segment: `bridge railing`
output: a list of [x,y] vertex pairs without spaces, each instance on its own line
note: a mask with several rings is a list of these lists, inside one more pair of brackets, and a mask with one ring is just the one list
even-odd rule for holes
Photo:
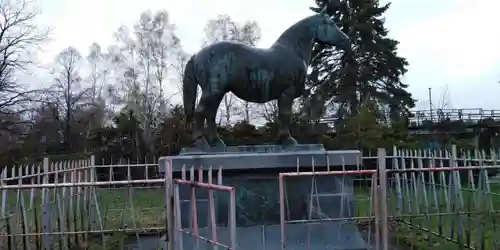
[[453,121],[478,122],[487,119],[500,120],[500,110],[494,110],[484,109],[478,108],[480,109],[446,109],[424,110],[419,110],[414,112],[414,116],[410,118],[410,122],[414,122],[418,125],[421,125],[425,121],[434,123],[438,123],[446,120]]
[[[481,121],[489,119],[496,121],[500,121],[500,110],[486,109],[476,108],[478,109],[443,109],[425,110],[421,110],[411,111],[412,116],[409,119],[410,126],[416,127],[417,126],[421,126],[426,124],[434,124],[441,123],[447,121],[460,121],[475,124]],[[339,118],[335,116],[331,116],[319,120],[319,124],[332,124]],[[383,123],[390,125],[390,114],[386,113],[380,120],[382,124]]]

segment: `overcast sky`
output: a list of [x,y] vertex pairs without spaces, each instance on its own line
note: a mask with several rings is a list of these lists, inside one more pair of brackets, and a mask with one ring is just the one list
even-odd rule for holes
[[[409,72],[405,75],[404,82],[410,85],[409,89],[420,102],[418,107],[427,109],[428,88],[432,86],[435,106],[439,106],[442,91],[448,86],[449,99],[448,104],[453,108],[500,108],[500,39],[499,0],[395,0],[385,16],[389,35],[400,42],[398,53],[407,58],[410,63]],[[315,1],[306,0],[146,0],[40,0],[42,12],[39,23],[53,26],[52,40],[40,55],[42,62],[48,63],[65,47],[74,46],[85,55],[90,44],[95,41],[105,47],[113,42],[112,33],[123,24],[132,25],[143,11],[165,9],[170,13],[172,21],[177,25],[180,38],[185,49],[189,52],[196,52],[200,47],[203,34],[203,28],[207,20],[223,13],[227,13],[236,21],[256,20],[261,27],[263,37],[259,47],[269,47],[285,29],[302,18],[313,13],[307,8]],[[388,0],[380,0],[384,4]]]

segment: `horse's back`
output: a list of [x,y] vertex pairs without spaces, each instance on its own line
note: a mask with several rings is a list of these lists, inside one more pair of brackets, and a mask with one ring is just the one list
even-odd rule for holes
[[263,103],[277,98],[286,87],[290,85],[293,77],[299,75],[305,71],[302,64],[298,63],[292,63],[291,56],[285,57],[273,48],[267,49],[255,48],[241,43],[228,41],[222,41],[207,46],[200,50],[195,57],[195,61],[199,83],[203,91],[209,88],[213,91],[215,86],[222,92],[232,92],[237,96],[248,101]]
[[242,43],[230,41],[220,41],[207,46],[202,49],[194,57],[196,71],[198,75],[209,79],[216,75],[220,78],[219,80],[228,82],[237,81],[243,84],[249,69],[269,66],[269,53],[267,49],[262,49],[249,46]]
[[239,42],[229,41],[220,41],[209,45],[201,49],[196,55],[195,60],[199,63],[212,64],[210,65],[214,66],[221,61],[231,62],[232,66],[245,65],[249,65],[262,64],[262,61],[268,58],[270,53],[269,49],[263,49],[250,46],[244,44]]

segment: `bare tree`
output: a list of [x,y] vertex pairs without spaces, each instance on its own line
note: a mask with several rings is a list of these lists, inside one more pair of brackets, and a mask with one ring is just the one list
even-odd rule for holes
[[[250,46],[255,46],[261,38],[261,29],[255,21],[248,21],[243,24],[240,24],[232,20],[230,16],[226,14],[222,14],[213,19],[208,21],[205,27],[205,37],[203,43],[205,45],[220,41],[226,40],[242,42],[243,43]],[[226,125],[230,124],[233,114],[240,115],[246,120],[250,122],[255,105],[246,101],[240,99],[236,97],[232,93],[228,93],[224,96],[222,108],[220,112],[221,117],[219,117],[219,121],[225,121]]]
[[[445,85],[442,90],[441,94],[440,94],[438,102],[434,105],[432,106],[435,106],[435,113],[436,111],[438,121],[442,121],[448,118],[449,118],[450,114],[454,112],[456,110],[453,110],[451,103],[448,85]],[[435,115],[430,114],[433,116]],[[452,109],[451,111],[449,110]]]
[[[419,119],[436,121],[440,121],[446,118],[445,110],[453,109],[451,103],[448,85],[445,85],[440,92],[438,99],[432,97],[434,96],[430,93],[429,99],[420,101],[419,104],[419,110],[428,110],[428,113],[419,113]],[[428,90],[431,91],[431,89]]]
[[231,118],[232,118],[232,114],[239,112],[239,108],[235,105],[238,104],[235,102],[237,98],[234,94],[230,93],[226,93],[226,94],[223,99],[222,103],[223,105],[223,109],[220,109],[219,114],[220,114],[219,119],[219,123],[224,123],[225,125],[229,125],[232,123]]
[[169,83],[168,73],[173,70],[178,71],[178,64],[185,65],[188,59],[186,54],[182,49],[179,38],[175,33],[176,28],[169,20],[169,14],[165,11],[161,11],[156,13],[151,21],[152,22],[151,37],[147,40],[149,44],[151,53],[151,65],[153,68],[153,77],[160,90],[161,110],[163,115],[167,115],[167,104],[173,96],[178,95],[181,91],[171,91],[178,88],[168,88],[169,91],[164,91],[164,89]]
[[89,119],[89,125],[87,135],[92,129],[103,126],[107,115],[106,98],[105,96],[107,88],[107,84],[106,82],[109,75],[109,70],[106,64],[106,59],[104,54],[102,53],[100,45],[94,42],[90,47],[89,53],[86,58],[90,71],[87,80],[90,86],[90,92],[91,116]]
[[261,115],[265,120],[267,122],[274,122],[278,116],[278,113],[279,109],[278,104],[276,100],[273,100],[273,101],[263,104],[260,105],[260,111]]
[[90,72],[88,76],[88,81],[91,86],[91,99],[92,103],[96,103],[102,97],[104,85],[106,78],[108,69],[103,64],[104,60],[104,56],[101,50],[100,45],[94,42],[89,49],[89,54],[87,55],[87,59],[88,65],[90,69]]
[[171,65],[172,69],[176,72],[175,77],[177,79],[173,79],[177,82],[177,88],[178,92],[182,95],[182,91],[180,91],[182,87],[182,80],[184,76],[185,65],[186,65],[190,57],[191,56],[184,51],[184,50],[180,49],[179,50],[174,56],[174,61]]
[[440,98],[437,104],[437,108],[440,109],[448,109],[452,108],[452,105],[450,96],[449,89],[448,85],[445,85],[442,90],[441,93]]
[[69,148],[72,134],[72,123],[74,119],[75,110],[84,108],[89,102],[92,90],[93,89],[82,85],[82,78],[80,74],[80,67],[82,63],[82,57],[78,50],[72,47],[68,47],[62,51],[58,55],[52,72],[55,82],[52,88],[52,99],[60,113],[59,112],[55,118],[60,124],[64,137],[64,144]]
[[39,92],[31,89],[30,89],[19,81],[19,77],[22,73],[26,73],[30,66],[33,66],[35,54],[39,49],[42,42],[46,40],[48,34],[48,30],[44,31],[38,28],[36,24],[36,18],[39,13],[33,10],[33,3],[28,0],[2,0],[0,4],[0,113],[5,115],[12,114],[19,114],[30,109],[29,103],[31,95]]
[[113,60],[118,67],[114,68],[122,73],[114,74],[118,77],[124,91],[124,95],[123,99],[128,109],[131,109],[141,123],[142,138],[150,151],[154,151],[154,135],[156,129],[167,113],[167,107],[170,99],[175,93],[165,91],[173,88],[166,88],[168,84],[167,73],[172,69],[171,65],[177,60],[181,50],[179,38],[175,35],[175,27],[169,20],[168,12],[163,11],[155,13],[145,12],[141,14],[139,21],[135,24],[132,31],[125,27],[121,27],[116,34],[118,42],[118,46],[114,49]]

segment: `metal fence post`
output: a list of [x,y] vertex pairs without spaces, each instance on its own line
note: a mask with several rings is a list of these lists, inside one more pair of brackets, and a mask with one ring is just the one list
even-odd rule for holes
[[162,239],[165,241],[164,246],[167,250],[173,250],[175,245],[174,240],[175,235],[174,228],[174,201],[174,195],[172,176],[172,171],[171,160],[165,157],[161,157],[158,162],[158,165],[160,172],[163,170],[163,177],[165,181],[164,183],[165,199],[165,211],[166,215],[165,234]]
[[[402,190],[400,173],[396,172],[394,177],[395,177],[396,200],[396,209],[397,215],[402,215],[403,213],[403,197]],[[398,170],[399,168],[399,152],[396,146],[393,146],[393,150],[392,157],[393,155],[392,164],[392,169]]]
[[[51,217],[50,200],[48,189],[44,187],[42,190],[42,207],[43,215],[42,219],[43,247],[46,250],[52,249],[50,240],[51,236],[48,234],[52,232],[50,226],[51,221]],[[49,160],[46,156],[43,161],[43,184],[48,184],[49,180],[49,171],[50,173],[49,164]]]
[[381,236],[382,250],[388,250],[389,245],[388,244],[388,224],[387,201],[387,181],[386,158],[386,150],[383,148],[379,148],[377,153],[378,157],[378,170],[380,190],[380,207],[381,225],[382,229],[381,232]]

